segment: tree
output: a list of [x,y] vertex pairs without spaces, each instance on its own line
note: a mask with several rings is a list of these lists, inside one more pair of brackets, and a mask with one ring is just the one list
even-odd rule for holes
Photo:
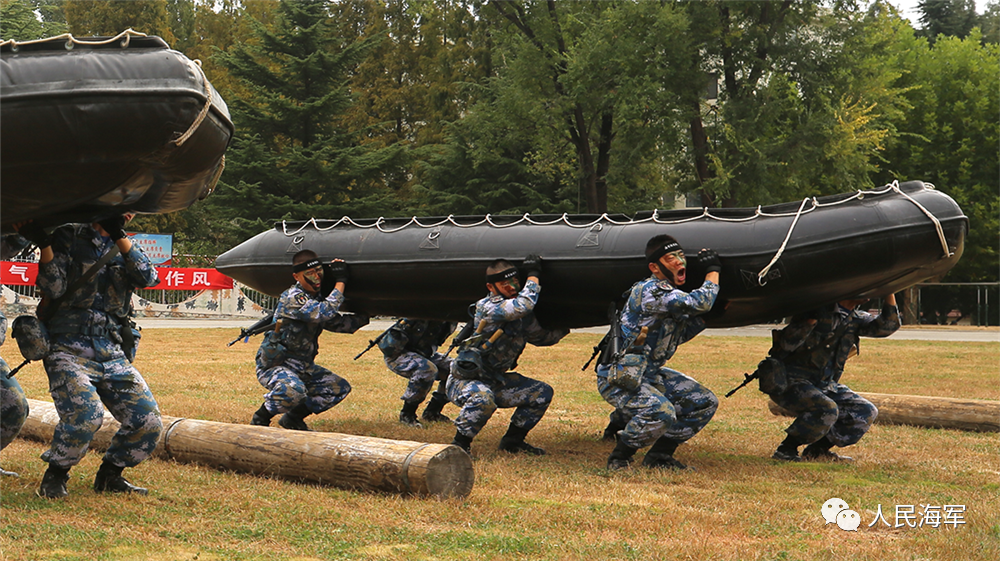
[[351,73],[372,42],[343,39],[334,33],[327,2],[317,0],[279,3],[274,31],[254,23],[256,41],[234,45],[217,59],[252,96],[232,99],[231,108],[239,131],[227,155],[228,163],[216,194],[208,201],[214,212],[236,224],[236,235],[245,237],[257,233],[265,220],[296,219],[365,213],[378,204],[384,189],[383,177],[397,166],[401,156],[399,147],[370,148],[360,143],[355,133],[340,126],[345,111],[353,102],[348,80]]
[[704,206],[756,205],[790,200],[807,195],[828,194],[872,186],[870,175],[878,170],[878,154],[894,133],[891,123],[904,107],[903,90],[896,84],[901,74],[893,58],[900,56],[897,47],[911,31],[908,25],[884,5],[876,2],[869,11],[860,11],[852,2],[835,2],[829,6],[788,0],[781,2],[742,2],[712,1],[687,3],[698,68],[720,77],[719,102],[708,118],[695,114],[691,132],[697,184]]
[[76,37],[99,36],[114,36],[130,28],[140,32],[161,37],[169,46],[176,41],[171,29],[167,11],[167,0],[136,0],[125,2],[114,2],[87,0],[67,0],[64,6],[64,11],[71,33]]
[[893,179],[928,181],[957,201],[971,221],[964,256],[946,278],[953,281],[996,281],[1000,250],[997,234],[1000,229],[1000,162],[1000,123],[996,117],[1000,112],[1000,45],[993,43],[982,44],[978,30],[963,38],[940,36],[933,46],[924,41],[916,43],[908,50],[910,70],[905,79],[914,86],[905,94],[912,107],[897,124],[901,137],[889,147],[884,155],[887,170],[878,176],[887,183]]
[[0,40],[7,40],[26,41],[59,35],[66,32],[66,24],[59,4],[50,0],[0,0]]
[[917,4],[921,14],[919,20],[923,27],[918,35],[925,37],[933,44],[939,35],[952,36],[962,38],[966,37],[979,22],[975,10],[975,0],[923,0]]

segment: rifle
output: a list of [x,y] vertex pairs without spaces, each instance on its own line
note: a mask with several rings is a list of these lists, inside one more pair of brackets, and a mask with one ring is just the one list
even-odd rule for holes
[[11,370],[5,375],[8,380],[16,375],[18,371],[31,362],[30,360],[26,359],[24,361],[12,370]]
[[747,385],[751,382],[759,377],[758,371],[754,370],[756,371],[752,374],[744,373],[744,381],[738,386],[724,395],[728,398]]
[[602,339],[597,345],[593,347],[593,352],[589,359],[586,362],[581,369],[581,371],[586,371],[593,360],[598,357],[601,352],[607,345],[609,338],[610,332],[602,338]]
[[402,325],[406,320],[406,318],[400,318],[391,326],[384,331],[374,339],[370,340],[368,346],[362,351],[354,357],[354,360],[357,360],[375,346],[379,344],[387,333],[394,328]]
[[621,358],[625,351],[622,347],[622,338],[620,322],[620,318],[615,303],[611,302],[609,306],[608,313],[610,329],[608,335],[609,339],[606,349],[613,362]]
[[271,329],[274,322],[274,314],[273,311],[247,328],[242,328],[239,336],[226,345],[231,346],[242,339],[244,339],[244,342],[248,342],[250,337],[262,333]]

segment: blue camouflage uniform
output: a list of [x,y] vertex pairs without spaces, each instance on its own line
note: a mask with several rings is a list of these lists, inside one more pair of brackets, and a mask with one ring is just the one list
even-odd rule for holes
[[[5,448],[19,433],[29,413],[29,407],[23,390],[15,378],[8,378],[9,365],[0,357],[0,411],[0,449]],[[1,309],[0,311],[0,346],[4,343],[6,338],[7,320]]]
[[[121,467],[133,467],[148,458],[156,447],[162,428],[161,416],[157,404],[144,379],[129,361],[121,346],[120,326],[132,314],[131,297],[134,289],[154,286],[159,282],[156,270],[137,244],[133,244],[129,251],[112,259],[89,281],[66,298],[46,323],[50,338],[50,353],[44,360],[51,395],[60,418],[50,449],[43,453],[42,459],[66,470],[80,461],[103,420],[102,402],[121,424],[104,456],[105,462]],[[46,300],[61,297],[69,286],[115,245],[110,238],[101,236],[89,223],[59,227],[52,234],[53,261],[40,264],[36,284]]]
[[378,344],[388,368],[399,376],[410,380],[401,398],[406,403],[421,403],[433,387],[435,380],[446,379],[450,370],[452,360],[438,352],[438,348],[455,328],[450,322],[422,320],[402,319],[387,330]]
[[783,362],[788,380],[787,390],[769,395],[778,405],[796,415],[796,419],[785,431],[803,445],[815,442],[825,436],[836,446],[844,447],[857,443],[869,429],[879,411],[872,403],[853,392],[845,385],[839,383],[847,359],[859,350],[859,337],[887,337],[900,328],[900,320],[897,306],[885,305],[878,316],[859,310],[850,310],[837,303],[793,319],[779,334],[771,354]]
[[478,301],[473,321],[477,326],[485,319],[482,339],[487,340],[500,328],[505,332],[482,357],[484,380],[465,380],[456,378],[454,364],[446,386],[448,398],[462,409],[454,422],[459,433],[473,439],[484,427],[497,408],[517,407],[511,418],[511,426],[528,432],[540,421],[552,400],[553,390],[550,385],[509,370],[516,367],[517,360],[528,343],[538,346],[552,346],[569,333],[568,329],[545,330],[532,313],[539,297],[540,285],[534,281],[528,281],[522,290],[510,300],[500,295],[490,295]]
[[285,413],[303,403],[311,414],[318,414],[333,407],[345,399],[351,390],[350,384],[344,379],[325,368],[314,363],[318,350],[318,339],[323,330],[341,333],[353,333],[368,322],[367,317],[356,315],[343,315],[338,312],[345,296],[338,290],[333,290],[326,299],[309,293],[297,282],[282,294],[275,310],[276,330],[277,338],[285,349],[284,358],[279,365],[268,367],[264,353],[272,335],[266,336],[256,356],[258,382],[269,390],[264,399],[264,407],[272,414]]
[[633,285],[620,316],[623,348],[629,348],[643,327],[649,327],[642,351],[648,359],[640,387],[631,391],[611,384],[607,380],[610,365],[599,365],[597,369],[597,387],[603,398],[616,408],[611,419],[620,419],[626,427],[618,433],[618,440],[633,449],[651,445],[663,435],[678,444],[689,440],[710,421],[718,406],[718,400],[712,392],[687,375],[662,365],[673,356],[679,345],[692,339],[705,328],[705,321],[697,316],[710,311],[720,287],[707,279],[700,288],[688,293],[678,290],[668,281],[652,276]]

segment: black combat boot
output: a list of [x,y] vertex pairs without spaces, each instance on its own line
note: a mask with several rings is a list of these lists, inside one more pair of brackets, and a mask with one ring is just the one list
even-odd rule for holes
[[399,423],[416,428],[424,428],[417,418],[416,412],[420,402],[404,402],[402,409],[399,415]]
[[617,441],[617,433],[622,430],[625,429],[626,425],[619,424],[613,416],[604,430],[602,437],[602,441],[613,442]]
[[831,450],[834,445],[825,434],[820,440],[809,445],[802,451],[802,459],[812,461],[819,460],[837,462],[849,463],[854,461],[852,457],[839,455]]
[[457,431],[451,444],[460,448],[464,451],[471,456],[471,443],[474,437],[466,436]]
[[94,482],[94,491],[98,493],[108,492],[115,493],[132,493],[142,495],[147,495],[149,490],[135,486],[128,482],[122,475],[123,467],[117,466],[104,459],[96,475]]
[[69,477],[69,468],[62,468],[50,462],[37,492],[39,497],[54,499],[63,498],[68,495],[67,484]]
[[449,401],[445,393],[441,391],[435,391],[422,414],[422,420],[429,422],[450,422],[451,419],[441,413],[443,408]]
[[607,463],[607,469],[614,471],[628,468],[632,462],[634,454],[637,452],[638,448],[634,448],[625,444],[621,439],[618,439],[616,446],[608,458]]
[[652,468],[684,470],[690,468],[675,458],[673,454],[676,450],[679,444],[673,440],[663,436],[656,441],[647,453],[643,460],[643,465]]
[[778,447],[772,456],[773,459],[792,462],[800,462],[802,460],[798,452],[798,448],[802,443],[797,439],[789,435]]
[[523,440],[530,429],[527,429],[510,424],[507,433],[503,436],[499,444],[499,450],[511,453],[524,453],[532,455],[545,455],[545,450],[528,444]]
[[251,425],[258,426],[269,426],[274,415],[267,410],[265,405],[263,403],[259,409],[255,411],[250,422]]
[[290,430],[309,431],[311,430],[304,421],[304,418],[312,414],[304,402],[303,402],[284,414],[279,420],[278,424],[283,428]]

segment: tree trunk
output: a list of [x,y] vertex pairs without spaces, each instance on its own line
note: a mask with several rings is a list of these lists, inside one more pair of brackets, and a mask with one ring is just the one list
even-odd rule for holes
[[[934,428],[944,428],[983,432],[1000,432],[1000,401],[870,393],[859,393],[859,395],[872,402],[879,410],[876,422],[888,424],[902,424]],[[768,407],[773,414],[784,416],[795,416],[768,399]]]
[[[341,488],[425,496],[464,497],[470,494],[475,481],[471,458],[457,446],[392,440],[332,433],[284,430],[280,428],[240,425],[163,416],[163,430],[155,454],[159,458],[254,474],[276,476],[293,480],[312,481]],[[28,399],[30,412],[19,436],[50,442],[59,419],[53,403]],[[106,449],[120,424],[105,411],[104,422],[90,446],[96,449]]]

